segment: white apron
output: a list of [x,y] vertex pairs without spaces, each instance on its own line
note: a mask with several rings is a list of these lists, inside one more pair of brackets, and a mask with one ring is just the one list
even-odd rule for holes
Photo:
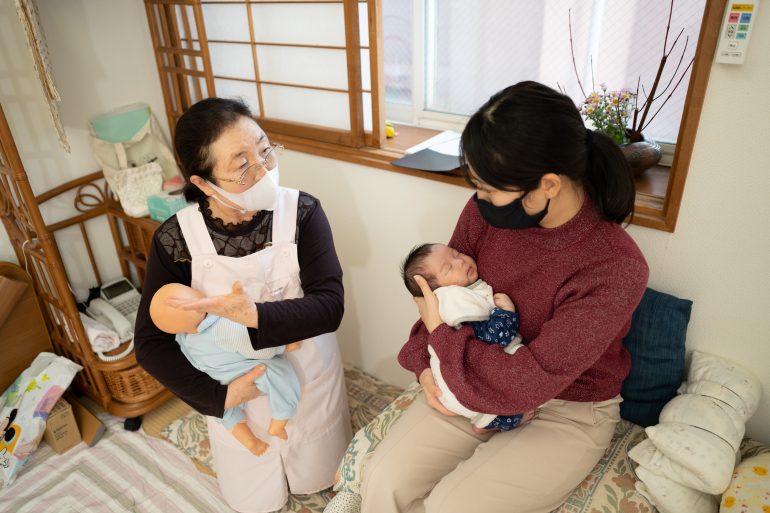
[[[285,354],[297,372],[301,386],[301,397],[296,413],[287,426],[288,440],[284,441],[267,433],[270,414],[266,397],[255,398],[246,405],[247,422],[254,433],[270,445],[266,453],[259,457],[254,456],[225,429],[221,423],[208,418],[208,428],[219,486],[226,501],[237,511],[247,513],[261,513],[281,509],[287,500],[288,488],[295,494],[312,494],[331,485],[338,465],[351,437],[343,371],[335,334],[327,333],[302,342],[301,350]],[[296,229],[298,190],[280,187],[273,219],[272,244],[253,254],[237,258],[217,255],[198,205],[189,206],[177,213],[181,230],[192,258],[192,287],[210,296],[230,293],[234,281],[240,281],[249,295],[258,303],[302,297],[295,235]]]

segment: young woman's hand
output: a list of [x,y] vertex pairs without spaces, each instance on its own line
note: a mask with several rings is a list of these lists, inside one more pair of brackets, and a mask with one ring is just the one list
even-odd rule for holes
[[438,300],[425,279],[418,274],[413,277],[423,293],[423,297],[415,297],[414,300],[417,305],[421,318],[428,332],[432,333],[437,327],[443,323],[440,317],[439,312]]
[[430,368],[426,368],[420,375],[418,380],[423,389],[428,405],[440,413],[446,416],[456,416],[456,414],[446,409],[439,399],[441,391],[435,383],[434,377]]
[[255,302],[248,296],[240,282],[233,283],[232,293],[203,298],[192,301],[170,298],[166,301],[170,306],[184,310],[192,310],[201,313],[207,313],[223,317],[248,327],[258,328],[258,314]]
[[255,384],[255,380],[261,376],[265,371],[265,365],[257,365],[252,370],[230,382],[227,388],[227,393],[224,408],[229,409],[249,401],[261,395],[260,391]]

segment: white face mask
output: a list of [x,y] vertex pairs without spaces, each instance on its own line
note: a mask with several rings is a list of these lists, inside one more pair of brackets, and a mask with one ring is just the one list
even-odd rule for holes
[[[275,207],[277,197],[279,176],[278,169],[278,165],[271,170],[267,171],[266,175],[244,192],[236,193],[229,192],[224,190],[209,181],[209,185],[214,189],[217,194],[212,197],[224,206],[242,213],[264,210],[272,211]],[[221,196],[238,206],[236,207],[224,202],[217,195]]]
[[267,176],[269,176],[275,183],[277,187],[279,184],[279,172],[278,165],[276,165],[272,170],[268,171]]

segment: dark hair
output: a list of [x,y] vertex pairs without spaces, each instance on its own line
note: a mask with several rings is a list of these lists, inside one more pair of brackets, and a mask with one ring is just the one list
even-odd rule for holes
[[209,98],[200,101],[191,106],[177,121],[174,138],[174,147],[181,164],[181,170],[187,181],[183,191],[187,201],[197,201],[206,197],[204,193],[188,180],[195,174],[210,181],[214,164],[211,159],[210,146],[228,128],[244,117],[253,118],[249,108],[241,100],[218,98]]
[[472,184],[469,166],[480,180],[496,189],[531,191],[537,188],[543,175],[551,172],[565,176],[580,184],[597,205],[603,217],[612,222],[621,223],[633,212],[635,188],[630,167],[616,143],[604,134],[587,130],[576,106],[570,97],[537,82],[525,81],[508,87],[492,96],[469,120],[461,136],[460,158],[465,180]]
[[413,297],[423,297],[422,291],[413,277],[416,275],[422,276],[427,282],[431,290],[435,290],[438,286],[435,275],[429,274],[423,266],[426,259],[432,251],[433,247],[437,243],[428,243],[414,247],[409,253],[401,265],[401,272],[402,278],[407,289]]

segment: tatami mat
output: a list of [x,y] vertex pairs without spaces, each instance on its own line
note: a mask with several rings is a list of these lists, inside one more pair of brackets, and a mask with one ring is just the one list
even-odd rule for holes
[[149,412],[142,415],[142,429],[148,435],[162,439],[161,433],[161,429],[169,424],[174,420],[181,417],[193,409],[177,397],[173,397],[162,405]]

